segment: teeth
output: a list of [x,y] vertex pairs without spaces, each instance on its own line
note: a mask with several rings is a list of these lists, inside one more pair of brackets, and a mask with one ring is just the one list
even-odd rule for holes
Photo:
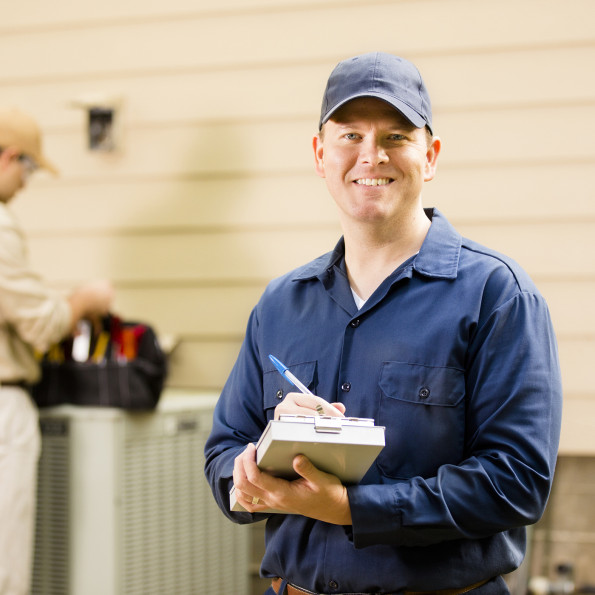
[[356,180],[356,183],[361,185],[372,186],[386,185],[386,184],[390,183],[390,179],[388,178],[375,178],[373,179],[360,179]]

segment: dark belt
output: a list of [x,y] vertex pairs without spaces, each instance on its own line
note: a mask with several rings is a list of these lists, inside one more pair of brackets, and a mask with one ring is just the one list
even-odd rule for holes
[[[456,589],[446,589],[430,591],[404,591],[402,595],[459,595],[466,593],[483,585],[491,579],[487,579],[464,588]],[[288,584],[286,590],[287,595],[312,595],[312,593],[293,586]],[[273,589],[277,595],[283,595],[278,592],[282,582],[281,578],[272,579],[272,585]],[[366,594],[358,594],[362,595]]]

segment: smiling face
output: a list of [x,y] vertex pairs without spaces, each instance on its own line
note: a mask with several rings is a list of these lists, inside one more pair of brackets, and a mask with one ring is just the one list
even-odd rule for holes
[[343,224],[361,223],[385,226],[392,226],[422,209],[421,198],[423,183],[434,177],[441,142],[436,136],[429,143],[425,129],[416,128],[388,103],[374,98],[359,98],[349,102],[333,115],[313,141],[316,173],[325,179],[330,193],[339,207]]

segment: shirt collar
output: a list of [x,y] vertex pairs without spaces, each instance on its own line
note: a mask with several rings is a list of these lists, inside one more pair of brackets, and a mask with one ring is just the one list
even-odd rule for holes
[[[425,209],[426,214],[432,223],[419,252],[415,258],[412,265],[414,270],[422,275],[430,277],[452,279],[456,278],[462,241],[462,237],[439,211],[434,208]],[[328,270],[336,266],[344,269],[344,241],[341,237],[333,251],[318,258],[298,270],[293,279],[297,281],[310,279],[325,276]]]
[[420,274],[431,277],[447,279],[454,279],[457,275],[460,254],[462,243],[462,237],[441,213],[437,208],[424,209],[427,216],[432,222],[429,231],[413,264],[414,269]]

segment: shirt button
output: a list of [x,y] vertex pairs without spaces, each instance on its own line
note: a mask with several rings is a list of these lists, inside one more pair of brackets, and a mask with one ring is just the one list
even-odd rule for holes
[[360,324],[360,320],[359,318],[350,322],[350,326],[353,328],[357,328]]
[[280,389],[276,392],[276,395],[277,399],[282,399],[283,397],[283,391],[284,390]]
[[347,392],[349,392],[351,388],[351,383],[347,382],[344,382],[341,386],[342,391]]
[[338,589],[339,585],[338,584],[335,580],[331,580],[330,582],[329,580],[329,587],[334,590]]
[[430,395],[430,389],[427,387],[422,387],[419,391],[418,395],[421,399],[425,399],[429,397]]

